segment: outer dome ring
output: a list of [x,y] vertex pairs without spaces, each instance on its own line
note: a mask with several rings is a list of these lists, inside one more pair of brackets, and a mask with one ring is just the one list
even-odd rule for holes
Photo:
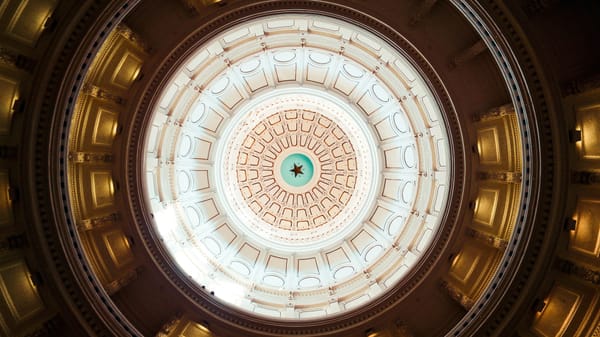
[[[327,323],[327,330],[336,330],[354,322],[359,322],[394,306],[416,287],[438,259],[453,231],[454,225],[463,209],[462,192],[466,183],[464,178],[465,172],[460,124],[446,90],[433,69],[417,50],[404,38],[384,24],[353,10],[329,4],[319,3],[278,2],[256,4],[224,15],[199,29],[177,48],[155,74],[138,109],[133,128],[131,147],[130,157],[142,153],[140,135],[144,133],[144,126],[147,122],[144,117],[146,110],[156,98],[150,93],[157,92],[171,72],[178,66],[193,47],[202,43],[220,27],[227,28],[231,22],[285,10],[288,6],[297,8],[307,6],[303,13],[310,12],[342,18],[339,14],[332,14],[328,11],[335,10],[339,13],[344,13],[343,19],[364,23],[379,30],[378,35],[382,36],[392,44],[398,46],[415,64],[432,89],[443,112],[444,123],[447,129],[456,131],[449,135],[451,156],[453,163],[452,168],[453,184],[443,220],[444,227],[434,239],[433,247],[407,277],[390,292],[368,305],[343,316],[334,324],[317,320],[299,327],[282,326],[270,320],[265,327],[264,322],[213,302],[208,295],[197,292],[193,284],[186,281],[186,276],[179,273],[164,256],[163,250],[154,243],[156,239],[142,224],[150,222],[146,209],[139,199],[131,200],[136,210],[135,214],[144,242],[157,261],[158,265],[168,278],[189,298],[205,310],[238,325],[261,331],[268,331],[274,333],[312,333],[311,326],[317,327]],[[142,183],[138,180],[132,187],[141,192],[140,187]],[[133,172],[140,169],[129,166],[131,178]],[[257,10],[263,13],[256,14]],[[135,159],[128,162],[134,163]]]
[[[376,36],[346,22],[318,15],[280,14],[244,22],[224,32],[200,47],[170,80],[153,109],[153,117],[146,141],[145,169],[147,200],[154,215],[154,227],[175,262],[201,286],[215,293],[216,297],[257,314],[291,320],[337,315],[372,301],[391,289],[420,260],[440,226],[446,203],[449,183],[446,130],[429,88],[404,57]],[[304,193],[289,192],[274,184],[272,163],[279,149],[296,143],[322,153],[324,169],[317,186]],[[254,149],[259,152],[242,155],[242,149]],[[320,88],[316,91],[306,87],[306,82]],[[206,88],[198,93],[191,85]],[[334,93],[345,98],[342,103]]]

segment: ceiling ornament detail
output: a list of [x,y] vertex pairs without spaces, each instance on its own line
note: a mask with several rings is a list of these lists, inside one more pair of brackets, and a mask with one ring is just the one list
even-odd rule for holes
[[348,204],[356,187],[357,171],[357,161],[353,146],[347,135],[338,124],[313,109],[286,107],[283,111],[268,116],[255,126],[245,138],[237,153],[237,164],[233,173],[237,175],[237,180],[233,183],[238,186],[244,200],[253,212],[266,223],[289,232],[283,239],[290,237],[297,231],[310,231],[331,222]]

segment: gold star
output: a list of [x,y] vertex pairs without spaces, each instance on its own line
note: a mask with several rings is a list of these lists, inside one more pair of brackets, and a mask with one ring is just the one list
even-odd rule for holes
[[295,163],[294,162],[294,167],[291,169],[290,170],[294,175],[294,177],[296,177],[300,174],[304,174],[303,173],[302,169],[303,165],[298,165]]

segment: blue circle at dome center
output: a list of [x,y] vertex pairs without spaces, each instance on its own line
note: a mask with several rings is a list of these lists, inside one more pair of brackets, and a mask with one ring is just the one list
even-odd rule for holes
[[314,172],[314,167],[312,161],[307,155],[300,153],[294,153],[289,155],[282,161],[280,171],[283,180],[288,184],[295,187],[300,187],[305,185],[312,180]]

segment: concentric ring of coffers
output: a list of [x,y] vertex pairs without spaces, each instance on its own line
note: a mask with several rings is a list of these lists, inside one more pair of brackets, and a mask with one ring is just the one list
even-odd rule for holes
[[[357,160],[355,151],[347,133],[343,131],[343,126],[335,122],[317,107],[309,107],[304,104],[310,102],[310,96],[290,92],[285,102],[280,95],[272,104],[278,112],[267,115],[248,133],[235,133],[243,138],[242,145],[233,152],[223,151],[231,159],[236,161],[235,170],[229,173],[238,176],[232,179],[234,192],[241,191],[245,202],[257,216],[269,226],[273,226],[285,230],[282,240],[286,239],[298,232],[310,232],[329,223],[346,208],[354,192],[357,176]],[[363,185],[368,188],[366,174]],[[239,112],[251,118],[251,113]],[[371,173],[367,166],[362,172]],[[319,240],[319,236],[307,240]],[[300,245],[306,240],[299,240]]]
[[[286,319],[317,319],[351,310],[375,299],[397,284],[426,252],[440,227],[447,203],[451,168],[446,127],[434,96],[417,70],[406,57],[375,35],[347,22],[320,15],[282,14],[246,21],[215,36],[190,55],[166,84],[152,111],[151,124],[146,135],[145,196],[162,244],[182,271],[198,284],[198,291],[207,290],[226,303],[264,317]],[[346,132],[356,156],[356,186],[351,197],[362,198],[347,211],[352,215],[330,234],[308,235],[297,241],[271,237],[257,227],[248,226],[244,217],[258,212],[244,213],[243,201],[247,206],[238,176],[244,138],[267,117],[301,108],[291,103],[281,104],[261,117],[254,108],[266,107],[278,100],[293,100],[294,92],[304,96],[314,104],[333,104],[337,109],[314,111],[354,132]],[[278,231],[283,229],[273,225],[260,227]]]
[[[336,96],[312,88],[288,86],[266,91],[249,100],[239,108],[229,127],[222,134],[215,172],[218,178],[216,186],[220,194],[228,196],[223,202],[234,223],[243,226],[242,230],[256,242],[264,246],[292,251],[299,247],[304,251],[316,251],[327,245],[337,243],[337,235],[348,232],[360,224],[366,205],[372,202],[380,184],[379,177],[378,153],[372,134],[360,124],[360,112]],[[289,186],[281,176],[279,167],[288,155],[297,153],[308,156],[316,169],[316,177],[307,185],[300,187]]]

